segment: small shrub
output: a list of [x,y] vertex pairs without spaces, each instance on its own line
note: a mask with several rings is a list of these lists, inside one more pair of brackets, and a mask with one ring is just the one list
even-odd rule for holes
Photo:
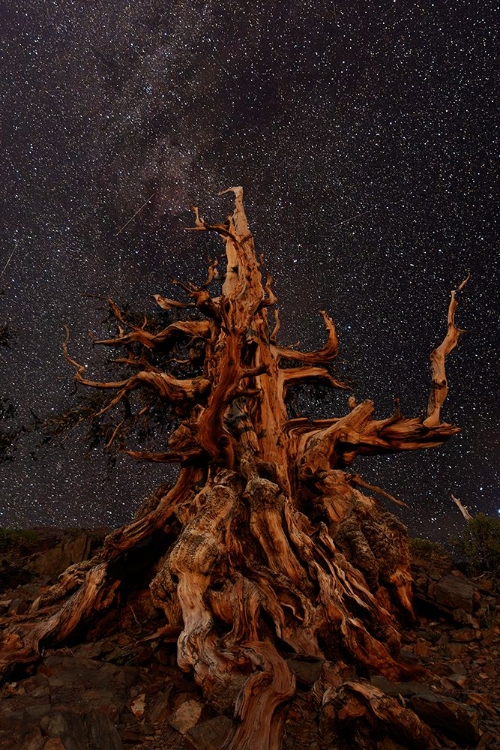
[[440,576],[446,575],[452,567],[452,563],[451,556],[440,544],[427,539],[419,538],[410,539],[410,552],[413,566],[422,567],[430,574]]
[[485,574],[491,577],[500,586],[500,520],[479,513],[473,520],[469,521],[461,535],[453,544],[465,560],[469,576],[478,576]]
[[427,539],[417,537],[410,539],[410,550],[413,555],[421,555],[428,556],[432,554],[437,552],[441,553],[444,549],[437,543]]

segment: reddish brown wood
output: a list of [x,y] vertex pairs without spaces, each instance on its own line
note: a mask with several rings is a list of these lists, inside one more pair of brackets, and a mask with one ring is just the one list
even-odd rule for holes
[[[436,447],[458,431],[457,427],[440,422],[440,410],[446,394],[445,358],[457,342],[460,331],[454,325],[456,297],[453,291],[448,316],[448,336],[433,354],[432,393],[426,418],[403,418],[398,403],[393,416],[375,421],[373,402],[346,398],[345,414],[324,420],[289,419],[286,406],[287,391],[298,384],[320,381],[343,391],[348,387],[328,370],[338,353],[335,324],[325,311],[321,311],[328,337],[324,347],[312,353],[278,345],[279,319],[277,312],[270,327],[269,310],[276,302],[269,275],[262,275],[243,206],[243,189],[234,187],[235,210],[223,225],[206,223],[195,208],[195,231],[218,233],[225,245],[227,264],[220,297],[211,297],[208,289],[219,273],[214,262],[202,287],[175,282],[189,297],[189,303],[154,296],[161,309],[197,309],[205,318],[174,322],[157,334],[129,322],[112,300],[111,307],[119,327],[118,336],[96,342],[111,347],[124,346],[128,355],[117,361],[134,369],[130,377],[114,382],[93,381],[70,355],[67,340],[63,349],[80,385],[114,392],[101,414],[114,408],[134,390],[147,389],[174,405],[185,418],[159,451],[127,450],[134,459],[178,463],[182,466],[177,484],[158,497],[157,505],[136,521],[109,535],[101,551],[91,563],[67,571],[59,584],[4,633],[0,665],[33,660],[45,645],[58,643],[116,606],[120,582],[111,563],[159,531],[179,530],[150,585],[151,602],[166,615],[165,639],[178,634],[178,663],[184,670],[192,670],[207,699],[218,711],[232,711],[239,725],[229,745],[232,750],[276,750],[280,747],[281,708],[295,693],[295,680],[283,657],[283,649],[336,664],[340,659],[365,673],[378,673],[399,681],[413,672],[399,661],[401,617],[412,617],[411,583],[406,529],[374,498],[361,493],[360,487],[404,504],[348,470],[358,456]],[[395,725],[397,737],[415,736],[422,747],[432,746],[429,732],[412,713],[365,684],[353,682],[333,686],[324,675],[324,706],[336,690],[338,722],[348,722],[358,715],[367,717],[368,724]],[[204,370],[198,377],[177,378],[152,363],[149,353],[174,349],[179,341],[196,339],[203,343]],[[111,443],[121,431],[121,421],[113,432]]]

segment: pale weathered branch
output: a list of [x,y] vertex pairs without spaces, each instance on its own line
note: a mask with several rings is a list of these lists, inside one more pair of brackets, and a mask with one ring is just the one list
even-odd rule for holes
[[448,392],[448,383],[445,368],[445,362],[447,355],[457,346],[460,335],[465,332],[455,326],[455,313],[458,303],[456,297],[456,293],[462,289],[470,278],[470,273],[456,289],[451,291],[451,297],[448,311],[447,322],[448,326],[446,335],[441,344],[437,348],[433,350],[430,356],[432,381],[427,410],[427,416],[423,423],[429,427],[436,426],[440,420],[440,411]]
[[233,216],[234,227],[238,236],[243,237],[249,234],[249,229],[246,214],[243,203],[243,189],[240,185],[235,187],[231,187],[220,192],[218,196],[221,196],[231,192],[234,194],[235,198]]
[[460,511],[466,521],[472,521],[473,517],[466,506],[461,502],[459,498],[451,494],[451,498]]

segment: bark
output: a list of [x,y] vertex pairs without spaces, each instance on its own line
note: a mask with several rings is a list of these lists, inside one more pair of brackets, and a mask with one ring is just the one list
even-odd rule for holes
[[[369,485],[349,469],[357,456],[438,447],[459,429],[438,420],[446,389],[442,388],[445,358],[459,337],[454,324],[455,292],[450,303],[448,336],[433,356],[432,402],[426,418],[404,418],[397,403],[393,416],[375,421],[373,402],[346,398],[346,414],[325,420],[289,419],[286,406],[287,392],[298,384],[320,381],[335,389],[348,389],[331,369],[339,348],[334,323],[325,310],[326,345],[314,352],[278,346],[279,315],[271,325],[267,314],[276,301],[269,276],[262,273],[243,206],[243,189],[234,187],[234,213],[222,224],[205,223],[195,208],[195,231],[216,232],[224,242],[227,264],[220,295],[211,297],[208,288],[220,276],[215,262],[210,267],[207,280],[201,287],[175,282],[189,297],[189,303],[154,295],[161,309],[196,308],[205,318],[172,323],[157,334],[127,321],[113,301],[111,307],[119,326],[118,336],[95,342],[110,347],[124,346],[128,356],[118,360],[135,370],[129,378],[111,382],[93,381],[70,355],[68,339],[64,351],[79,384],[114,392],[101,413],[113,409],[134,390],[147,389],[177,408],[184,419],[170,437],[167,451],[127,450],[134,459],[180,463],[179,481],[158,497],[157,505],[127,526],[109,535],[101,552],[90,563],[74,567],[3,635],[1,666],[33,661],[45,646],[61,643],[90,627],[126,597],[127,561],[132,551],[158,537],[163,540],[153,564],[149,588],[153,604],[166,616],[165,639],[178,635],[178,663],[182,669],[192,671],[208,702],[220,711],[233,712],[238,727],[226,745],[233,750],[279,749],[284,704],[295,694],[295,680],[284,658],[287,652],[325,659],[326,664],[349,663],[360,677],[375,672],[397,681],[416,674],[399,660],[401,621],[413,617],[407,536],[404,526],[375,498],[361,493],[360,487],[402,504],[379,487]],[[363,683],[330,684],[323,678],[324,701],[343,723],[362,712],[370,725],[397,726],[397,738],[412,737],[410,746],[432,746],[429,731],[413,714]],[[179,379],[159,368],[149,355],[175,352],[179,341],[202,340],[204,363],[201,375]]]

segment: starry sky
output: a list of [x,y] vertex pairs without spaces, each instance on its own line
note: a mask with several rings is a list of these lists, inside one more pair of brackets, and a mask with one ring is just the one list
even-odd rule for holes
[[[220,190],[237,183],[245,186],[247,213],[258,244],[273,275],[282,319],[281,342],[314,349],[324,340],[319,308],[326,308],[335,319],[341,343],[340,370],[351,379],[357,399],[373,398],[378,418],[390,415],[396,395],[406,416],[418,416],[426,405],[429,383],[428,354],[443,338],[450,290],[471,271],[471,279],[461,294],[456,323],[467,331],[448,361],[450,392],[441,417],[462,427],[462,432],[440,449],[357,461],[362,476],[409,503],[408,511],[395,510],[414,534],[445,541],[464,525],[449,495],[455,494],[473,511],[499,516],[498,294],[500,270],[494,213],[495,159],[498,149],[494,79],[495,45],[495,2],[433,1],[228,0],[92,0],[19,0],[3,10],[5,68],[2,96],[8,154],[4,162],[5,230],[0,258],[0,323],[8,323],[15,336],[12,348],[0,350],[2,389],[16,408],[18,422],[57,413],[70,402],[73,372],[62,357],[63,325],[71,327],[71,352],[93,372],[102,368],[87,332],[102,335],[106,296],[153,313],[152,293],[176,296],[169,277],[201,282],[210,242],[181,230],[192,223],[189,205],[196,203],[208,219],[222,220],[230,208],[230,198],[216,198]],[[114,526],[128,521],[141,500],[169,476],[169,467],[139,467],[124,456],[109,476],[101,450],[87,452],[83,435],[75,430],[63,444],[36,448],[37,435],[27,434],[17,448],[14,461],[0,465],[0,525]],[[303,409],[312,416],[331,416],[313,395]],[[339,415],[347,411],[344,393],[336,402]]]

